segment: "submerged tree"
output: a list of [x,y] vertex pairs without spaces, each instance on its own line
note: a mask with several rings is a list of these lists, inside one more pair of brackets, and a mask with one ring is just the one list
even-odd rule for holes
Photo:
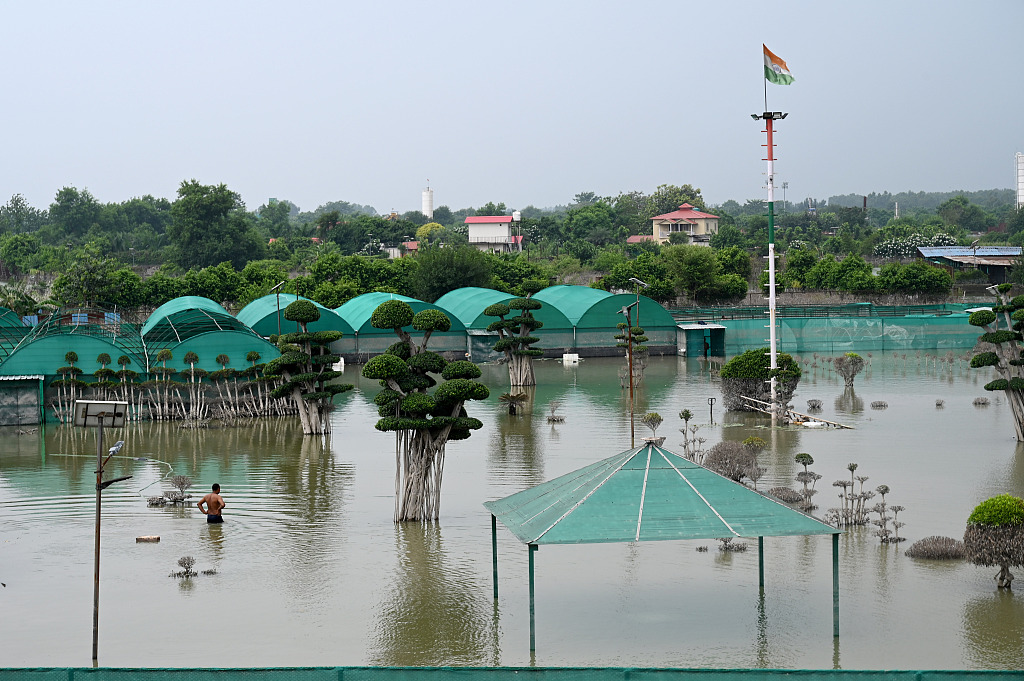
[[284,311],[285,320],[299,322],[300,332],[284,334],[277,339],[282,355],[267,364],[265,373],[282,377],[282,383],[270,393],[275,398],[290,398],[300,417],[304,434],[322,434],[330,431],[329,413],[332,407],[334,395],[351,390],[354,385],[330,383],[343,374],[332,367],[341,358],[330,351],[330,344],[342,337],[342,333],[334,330],[308,332],[308,324],[317,321],[321,314],[313,301],[297,300],[286,307]]
[[777,353],[777,369],[770,369],[770,350],[768,347],[749,350],[732,358],[722,368],[720,372],[724,405],[729,411],[758,411],[757,407],[742,398],[747,397],[766,403],[771,403],[770,378],[776,378],[776,388],[779,405],[789,405],[801,376],[801,371],[798,365],[788,353]]
[[1014,576],[1009,572],[1009,567],[1024,567],[1024,500],[1006,493],[987,500],[978,505],[968,518],[968,524],[964,536],[964,548],[967,559],[976,565],[985,566],[999,566],[1000,569],[995,578],[999,588],[1010,588]]
[[[372,358],[362,369],[363,377],[379,380],[383,389],[375,398],[381,416],[376,425],[377,430],[396,433],[396,491],[395,522],[438,520],[445,449],[448,441],[465,439],[482,426],[482,422],[467,415],[464,404],[467,400],[484,400],[490,395],[487,387],[475,380],[482,375],[479,367],[467,360],[449,362],[437,353],[427,350],[428,341],[434,331],[445,332],[451,327],[450,319],[438,309],[426,309],[415,314],[407,302],[389,299],[372,313],[371,323],[375,328],[392,329],[400,339],[383,354]],[[410,326],[424,335],[417,344],[404,327]],[[440,386],[432,374],[441,376]],[[433,393],[427,391],[437,385]]]
[[996,290],[997,304],[989,310],[977,310],[969,316],[969,324],[983,328],[986,332],[979,337],[980,342],[992,344],[994,351],[980,352],[972,358],[969,366],[976,368],[992,366],[1000,377],[984,386],[987,391],[1003,391],[1011,408],[1017,440],[1024,441],[1024,371],[1019,342],[1022,338],[1021,332],[1024,328],[1024,295],[1019,295],[1008,301],[1005,294],[1011,289],[1011,283],[999,284]]
[[844,379],[846,387],[853,387],[855,376],[863,370],[865,363],[864,359],[856,353],[850,352],[838,357],[833,360],[833,367]]
[[[543,350],[529,347],[541,340],[531,335],[533,331],[542,327],[543,323],[533,317],[532,311],[541,308],[542,304],[530,296],[545,287],[545,283],[537,280],[527,280],[521,285],[527,292],[526,297],[515,298],[507,303],[496,303],[486,307],[483,313],[487,316],[500,318],[488,325],[487,330],[492,332],[497,331],[500,339],[494,345],[494,351],[503,353],[507,359],[511,388],[536,385],[533,363],[533,358],[543,356]],[[518,315],[505,319],[513,311],[519,311]]]

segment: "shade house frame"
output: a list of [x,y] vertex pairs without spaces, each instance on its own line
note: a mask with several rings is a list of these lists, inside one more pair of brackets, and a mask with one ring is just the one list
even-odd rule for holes
[[759,587],[764,590],[764,536],[832,535],[833,564],[833,636],[839,637],[839,599],[838,538],[843,531],[766,495],[734,481],[649,441],[645,444],[503,498],[483,504],[491,512],[493,583],[494,600],[498,597],[497,521],[501,521],[528,549],[530,616],[530,650],[535,651],[535,600],[534,555],[540,544],[620,543],[730,537],[758,538]]

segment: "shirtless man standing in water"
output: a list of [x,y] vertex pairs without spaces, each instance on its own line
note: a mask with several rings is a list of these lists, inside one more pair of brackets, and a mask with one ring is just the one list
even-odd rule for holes
[[206,495],[199,501],[197,505],[200,511],[207,515],[207,523],[222,523],[223,521],[221,513],[226,504],[220,494],[220,488],[219,484],[213,484],[212,488],[212,492]]

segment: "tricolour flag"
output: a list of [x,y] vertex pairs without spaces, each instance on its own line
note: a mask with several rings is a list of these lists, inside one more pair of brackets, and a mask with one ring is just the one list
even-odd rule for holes
[[764,73],[767,80],[775,84],[786,85],[791,84],[794,80],[787,66],[785,61],[780,58],[770,51],[767,47],[763,45],[764,55]]

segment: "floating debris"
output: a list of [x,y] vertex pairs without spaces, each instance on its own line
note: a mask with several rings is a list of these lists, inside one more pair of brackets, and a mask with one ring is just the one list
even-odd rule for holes
[[985,397],[978,397],[973,400],[973,405],[977,407],[978,406],[989,406],[990,402],[989,398]]
[[870,404],[871,408],[876,409],[886,409],[888,406],[887,402],[883,401],[872,401]]

